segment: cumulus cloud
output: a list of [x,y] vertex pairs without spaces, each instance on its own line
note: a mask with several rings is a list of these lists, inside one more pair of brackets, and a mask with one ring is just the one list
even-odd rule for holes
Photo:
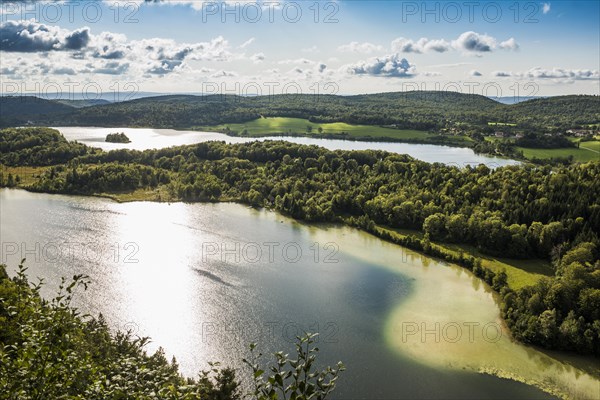
[[498,45],[496,39],[490,36],[471,31],[461,33],[457,39],[450,41],[443,39],[430,39],[423,37],[415,41],[411,39],[401,37],[392,41],[391,46],[392,51],[398,53],[415,53],[419,54],[423,53],[434,52],[442,53],[453,49],[463,51],[464,53],[471,54],[490,52],[498,48],[506,50],[515,50],[519,47],[515,39],[511,38],[502,42]]
[[343,52],[348,52],[357,53],[368,54],[372,53],[376,51],[383,51],[383,47],[379,45],[374,44],[367,42],[360,43],[358,42],[354,41],[347,44],[338,47],[338,51]]
[[438,52],[444,52],[450,50],[450,43],[442,39],[438,40],[430,40],[426,38],[421,38],[415,42],[415,41],[401,37],[394,40],[391,45],[392,51],[396,52],[411,53],[423,53],[431,51]]
[[582,80],[599,79],[599,71],[586,69],[581,70],[557,68],[549,69],[545,69],[540,67],[536,67],[520,75],[526,77],[526,78],[539,79]]
[[32,20],[30,21],[7,21],[0,23],[0,51],[13,52],[30,52],[51,51],[74,50],[80,50],[87,46],[90,39],[89,32],[89,28],[86,27],[72,32],[58,27],[41,24]]
[[411,77],[416,74],[416,70],[415,66],[409,63],[405,58],[401,58],[399,54],[394,54],[385,56],[373,58],[369,60],[345,67],[348,73],[356,75],[365,75],[387,77],[398,77],[402,78],[407,77]]
[[[95,35],[86,27],[70,31],[56,26],[48,26],[32,21],[7,21],[0,24],[0,51],[15,53],[31,53],[30,57],[44,57],[54,60],[57,65],[68,61],[71,70],[46,68],[42,64],[34,65],[29,74],[39,71],[40,73],[71,74],[71,72],[109,74],[116,75],[123,74],[131,70],[144,75],[166,75],[184,67],[186,62],[191,60],[212,61],[228,61],[235,56],[229,52],[229,43],[221,36],[206,42],[186,43],[178,43],[173,40],[157,38],[129,41],[125,35],[105,32]],[[259,53],[252,57],[258,63],[265,56]]]
[[596,80],[600,79],[600,75],[598,70],[582,69],[571,69],[555,68],[549,69],[540,67],[536,67],[524,72],[518,72],[496,71],[492,74],[497,77],[513,77],[519,79],[537,79],[542,80],[547,79],[554,80],[558,82],[566,82],[580,80]]
[[466,52],[489,52],[493,50],[496,46],[496,41],[494,38],[487,35],[477,33],[472,31],[468,31],[461,34],[457,39],[452,42],[453,47],[459,50],[462,50]]
[[511,38],[507,40],[502,42],[499,44],[499,48],[503,49],[512,50],[516,50],[520,47],[519,46],[514,38]]

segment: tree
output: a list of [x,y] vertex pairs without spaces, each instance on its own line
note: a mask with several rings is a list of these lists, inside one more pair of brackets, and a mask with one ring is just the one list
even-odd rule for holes
[[251,344],[250,349],[252,356],[251,360],[244,359],[243,362],[251,368],[254,384],[253,396],[258,400],[267,400],[279,398],[279,393],[283,399],[294,399],[301,400],[318,399],[325,400],[335,389],[339,374],[346,369],[340,361],[335,369],[328,367],[321,371],[314,371],[313,368],[319,349],[314,346],[316,334],[308,334],[297,338],[296,348],[297,358],[291,360],[286,353],[279,352],[274,354],[275,366],[271,368],[273,375],[266,380],[264,379],[265,369],[258,364],[262,354],[255,355],[256,344]]
[[452,241],[460,243],[465,241],[467,237],[468,227],[467,219],[464,215],[459,213],[449,216],[446,220],[446,229],[448,232],[448,238]]
[[427,234],[429,234],[430,238],[433,240],[441,239],[445,237],[446,232],[445,228],[446,216],[440,213],[436,213],[427,217],[423,224],[423,231]]

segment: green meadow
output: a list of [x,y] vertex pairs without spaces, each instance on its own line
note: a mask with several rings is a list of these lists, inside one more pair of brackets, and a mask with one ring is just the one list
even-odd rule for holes
[[[341,122],[327,123],[314,123],[307,120],[299,118],[277,117],[270,118],[261,118],[244,123],[225,124],[214,126],[197,127],[196,129],[202,129],[223,132],[229,130],[241,135],[246,131],[246,135],[255,137],[286,134],[295,135],[308,135],[317,137],[321,135],[326,136],[337,136],[355,139],[382,139],[405,140],[426,141],[431,139],[434,136],[425,131],[396,129],[377,126],[365,125],[354,125]],[[322,129],[321,133],[318,128]],[[467,139],[463,138],[467,143]]]
[[560,157],[566,157],[573,156],[574,160],[580,162],[585,162],[597,160],[600,160],[600,141],[591,141],[587,142],[581,142],[579,148],[540,149],[536,149],[519,147],[515,148],[522,151],[525,158],[530,159],[536,158],[541,159],[546,159]]

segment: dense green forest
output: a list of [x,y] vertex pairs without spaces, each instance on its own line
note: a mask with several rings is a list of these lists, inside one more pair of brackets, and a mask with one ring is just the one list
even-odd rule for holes
[[548,129],[561,130],[600,122],[600,98],[596,96],[564,96],[531,100],[512,105],[502,104],[483,96],[448,92],[413,91],[350,96],[320,95],[301,94],[248,97],[229,95],[210,95],[202,96],[178,95],[151,97],[124,102],[79,108],[70,107],[57,101],[51,101],[28,97],[0,97],[0,126],[25,125],[29,120],[41,125],[122,126],[139,126],[161,128],[184,128],[250,121],[261,117],[291,117],[304,118],[314,122],[344,122],[352,124],[381,125],[392,125],[402,129],[435,130],[450,127],[489,129],[488,123],[500,122],[518,124],[521,129]]
[[90,279],[77,274],[70,282],[64,279],[54,299],[44,300],[40,295],[41,284],[28,281],[25,268],[22,264],[13,279],[8,277],[5,264],[0,266],[0,399],[70,399],[93,400],[120,399],[229,400],[248,398],[263,400],[280,398],[315,399],[326,399],[335,389],[338,376],[345,369],[341,363],[334,369],[316,370],[316,352],[314,335],[308,334],[297,339],[295,360],[276,352],[271,365],[264,365],[254,351],[256,344],[250,344],[250,360],[244,360],[252,386],[244,390],[235,370],[212,363],[194,379],[181,376],[175,357],[169,363],[162,348],[150,355],[144,350],[150,338],[134,336],[131,332],[111,331],[101,314],[97,318],[82,315],[70,305],[74,297],[80,290],[86,290]]
[[[424,238],[410,237],[399,244],[461,264],[488,282],[501,294],[504,317],[517,338],[547,347],[579,351],[583,353],[600,355],[600,320],[597,312],[600,295],[600,162],[562,166],[511,166],[492,170],[483,165],[463,168],[420,162],[408,156],[378,151],[331,151],[318,147],[272,141],[230,145],[220,142],[211,142],[165,149],[144,151],[124,150],[105,152],[56,139],[57,132],[49,129],[6,129],[0,134],[1,148],[16,149],[9,153],[2,152],[1,163],[11,166],[53,165],[27,186],[30,190],[74,194],[115,194],[142,191],[152,193],[152,200],[215,201],[230,200],[274,209],[298,219],[348,223],[393,241],[379,227],[421,230]],[[481,252],[519,258],[541,257],[552,261],[557,276],[530,287],[514,290],[506,285],[506,275],[481,268],[480,260],[470,255],[446,254],[430,245],[430,240],[476,246]],[[30,150],[32,146],[45,146],[47,156],[42,158]],[[8,183],[8,177],[1,177],[3,185]]]

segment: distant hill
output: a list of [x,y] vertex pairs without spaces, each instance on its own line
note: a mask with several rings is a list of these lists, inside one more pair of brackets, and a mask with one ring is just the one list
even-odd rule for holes
[[76,108],[80,108],[93,106],[110,104],[111,102],[107,100],[101,99],[96,99],[94,100],[57,100],[57,102],[66,105]]
[[0,114],[3,117],[36,115],[49,114],[61,114],[73,112],[73,107],[57,101],[47,100],[32,96],[9,96],[7,97],[0,97],[0,103],[1,107]]
[[314,122],[344,122],[353,124],[390,125],[407,129],[433,130],[449,126],[463,126],[467,128],[488,127],[488,122],[515,123],[521,128],[534,127],[543,128],[550,127],[561,128],[600,122],[600,98],[596,96],[564,96],[534,99],[511,105],[502,104],[487,97],[453,92],[413,91],[345,96],[323,95],[287,95],[244,97],[229,95],[172,95],[141,98],[125,102],[105,104],[63,103],[24,97],[0,97],[0,117],[4,124],[22,124],[30,120],[38,124],[54,125],[111,126],[149,126],[159,128],[184,128],[244,122],[261,117],[291,117],[304,118]]
[[0,127],[20,125],[24,125],[31,121],[37,121],[45,119],[49,116],[55,118],[60,115],[66,115],[71,113],[75,110],[71,106],[54,101],[31,96],[6,96],[0,98]]

